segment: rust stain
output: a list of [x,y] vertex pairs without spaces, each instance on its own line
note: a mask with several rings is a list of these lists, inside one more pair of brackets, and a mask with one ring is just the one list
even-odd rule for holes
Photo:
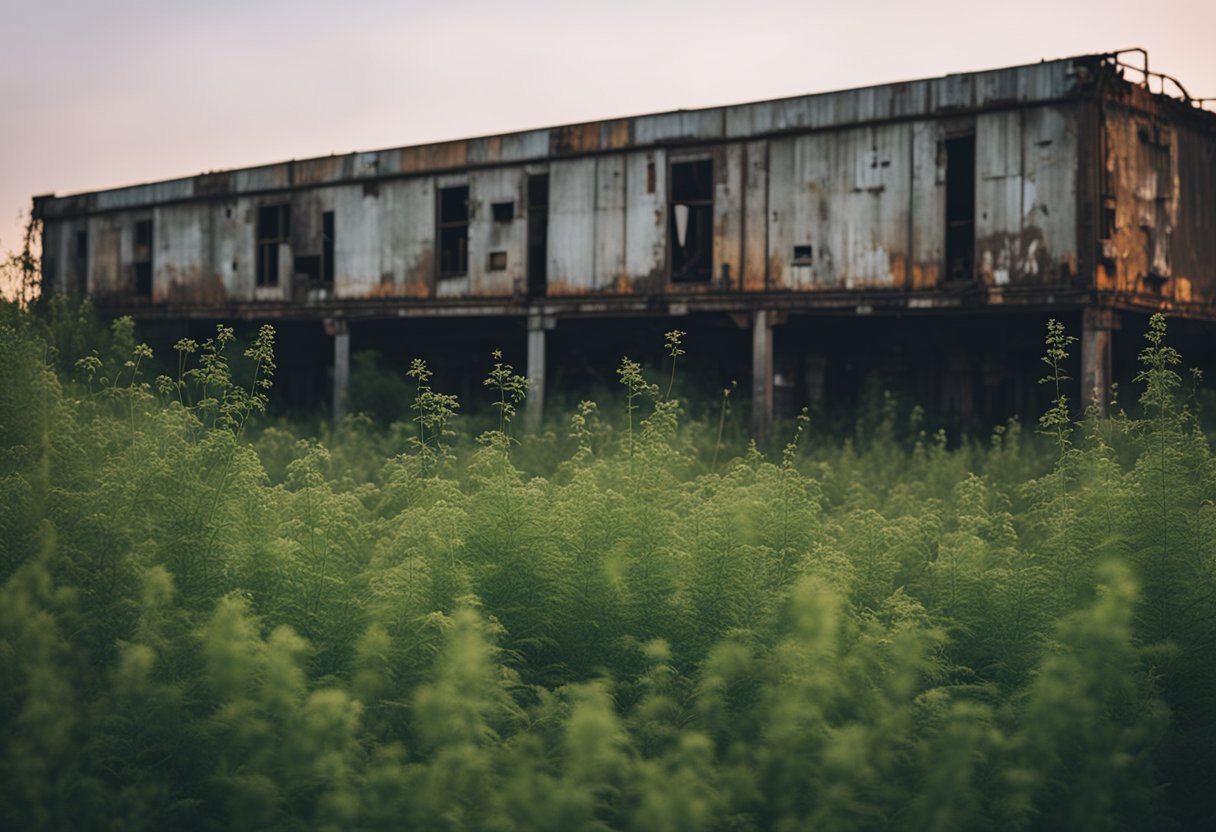
[[205,273],[195,268],[181,270],[168,265],[162,272],[166,280],[160,284],[159,290],[154,280],[153,303],[219,305],[226,301],[227,295],[221,276],[215,273]]
[[914,290],[933,289],[937,288],[940,280],[940,267],[936,264],[917,263],[912,266],[911,274],[912,276],[910,288]]
[[599,149],[600,143],[600,123],[589,123],[556,128],[550,131],[550,148],[551,154],[556,156]]
[[630,146],[630,135],[632,123],[632,119],[618,119],[604,122],[601,125],[600,145],[601,149],[620,149]]
[[784,274],[784,264],[780,255],[776,254],[771,254],[768,261],[768,273],[774,287],[785,287]]
[[308,185],[331,181],[339,177],[342,157],[330,157],[300,161],[295,163],[294,180],[296,185]]
[[901,255],[892,255],[890,262],[890,285],[901,288],[905,286],[907,279],[907,260],[905,256]]
[[426,249],[418,257],[411,268],[407,268],[402,288],[408,297],[424,298],[433,297],[431,282],[434,270],[434,254],[432,249]]
[[401,159],[401,171],[407,173],[416,172],[432,169],[452,168],[466,166],[468,157],[468,142],[464,140],[417,147],[403,148]]

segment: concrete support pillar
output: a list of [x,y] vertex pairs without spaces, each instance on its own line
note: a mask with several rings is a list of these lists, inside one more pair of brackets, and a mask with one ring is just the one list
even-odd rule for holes
[[347,414],[350,376],[350,334],[347,322],[342,320],[334,320],[327,328],[332,330],[334,342],[333,373],[333,388],[331,416],[334,423],[339,421]]
[[535,432],[539,430],[543,419],[545,392],[546,332],[554,327],[555,319],[536,313],[530,313],[528,317],[527,344],[527,375],[530,385],[525,404],[525,423],[528,430]]
[[773,315],[768,309],[753,312],[752,329],[752,433],[758,444],[763,445],[767,443],[771,431],[773,415]]
[[1108,403],[1111,384],[1111,357],[1112,331],[1119,328],[1118,316],[1112,309],[1086,308],[1083,313],[1081,345],[1081,400],[1084,407],[1095,404],[1104,412]]

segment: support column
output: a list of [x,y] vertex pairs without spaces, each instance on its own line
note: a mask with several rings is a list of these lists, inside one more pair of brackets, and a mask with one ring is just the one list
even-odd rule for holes
[[333,375],[333,387],[331,417],[334,422],[340,421],[347,414],[350,373],[350,339],[349,326],[345,320],[334,320],[327,323],[327,330],[331,330],[334,340]]
[[773,412],[773,316],[770,311],[761,309],[753,312],[752,329],[752,433],[758,445],[762,446],[767,443],[772,426]]
[[1096,404],[1104,414],[1109,398],[1111,383],[1111,357],[1112,331],[1119,328],[1118,315],[1113,310],[1097,308],[1086,308],[1083,312],[1081,347],[1081,400],[1084,407]]
[[554,327],[555,320],[538,313],[530,313],[528,317],[527,344],[527,375],[530,385],[528,395],[525,401],[525,423],[528,430],[535,432],[540,429],[543,417],[545,392],[546,332]]

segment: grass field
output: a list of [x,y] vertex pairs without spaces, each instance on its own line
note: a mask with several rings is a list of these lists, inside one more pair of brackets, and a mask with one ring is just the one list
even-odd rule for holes
[[206,343],[181,342],[157,378],[129,320],[100,330],[84,312],[56,302],[36,314],[6,308],[0,323],[0,821],[5,829],[404,829],[568,830],[1135,829],[1212,828],[1216,753],[1216,465],[1161,318],[1154,318],[1137,386],[1108,418],[1078,413],[1076,384],[1062,375],[1071,340],[1058,326],[1046,333],[1044,373],[1057,401],[1035,427],[1002,426],[989,437],[952,444],[892,406],[845,441],[799,419],[785,447],[769,454],[729,441],[736,418],[725,395],[717,418],[688,422],[678,373],[696,354],[675,335],[659,375],[623,361],[619,394],[579,406],[561,429],[526,437],[515,423],[527,382],[488,355],[485,395],[497,418],[479,437],[463,436],[460,401],[434,388],[423,360],[401,370],[414,392],[412,409],[388,430],[354,417],[313,440],[259,417],[273,391],[273,331],[267,327],[241,356],[224,329]]

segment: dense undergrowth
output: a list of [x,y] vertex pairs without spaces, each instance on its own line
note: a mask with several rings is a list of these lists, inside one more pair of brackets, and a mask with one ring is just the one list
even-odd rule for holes
[[581,406],[563,432],[511,437],[524,382],[499,362],[486,383],[498,423],[474,444],[454,438],[459,402],[432,387],[423,363],[408,369],[417,394],[410,417],[387,433],[353,417],[318,442],[256,424],[273,376],[273,333],[266,329],[243,358],[231,355],[230,333],[178,345],[178,372],[146,379],[147,353],[124,320],[100,343],[64,305],[43,318],[8,310],[0,329],[0,827],[11,829],[909,829],[1134,829],[1205,826],[1214,816],[1216,649],[1216,466],[1191,410],[1160,318],[1144,350],[1137,415],[1073,420],[1061,365],[1071,344],[1057,327],[1048,332],[1047,373],[1059,396],[1033,436],[1012,425],[958,448],[897,424],[892,411],[853,441],[830,443],[800,421],[789,445],[771,455],[723,446],[718,423],[688,425],[666,373],[657,385],[625,362],[619,398]]

